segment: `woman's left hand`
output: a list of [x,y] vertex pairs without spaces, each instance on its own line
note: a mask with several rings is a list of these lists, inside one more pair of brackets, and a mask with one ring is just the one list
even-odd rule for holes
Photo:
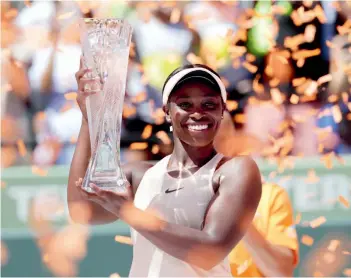
[[122,207],[128,205],[132,204],[133,200],[133,195],[131,185],[128,184],[126,188],[127,189],[126,193],[119,193],[108,190],[104,190],[96,185],[90,182],[90,187],[95,192],[88,192],[82,188],[82,178],[76,184],[81,191],[82,195],[86,197],[87,200],[92,201],[98,204],[108,211],[114,214],[120,218],[120,214]]

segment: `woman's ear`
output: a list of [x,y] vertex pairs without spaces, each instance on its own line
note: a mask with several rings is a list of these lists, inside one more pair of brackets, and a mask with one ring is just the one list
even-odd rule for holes
[[169,123],[171,123],[171,118],[169,112],[169,106],[167,105],[163,105],[163,110],[165,114],[166,121]]

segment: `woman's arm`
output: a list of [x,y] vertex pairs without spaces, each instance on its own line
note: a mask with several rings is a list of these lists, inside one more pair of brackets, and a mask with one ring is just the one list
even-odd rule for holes
[[287,247],[275,245],[266,240],[252,224],[243,238],[243,241],[253,260],[262,274],[266,277],[292,277],[294,268],[294,255],[292,250]]
[[[92,224],[104,224],[116,221],[119,218],[114,214],[105,209],[98,204],[88,200],[81,194],[81,190],[77,188],[76,183],[79,179],[83,179],[85,175],[89,162],[91,156],[89,130],[88,123],[83,119],[80,131],[70,169],[67,192],[69,211],[72,220],[79,223]],[[132,185],[134,195],[146,170],[153,166],[152,162],[137,162],[123,165],[122,170],[130,184]]]
[[[205,220],[205,224],[203,230],[198,230],[171,223],[166,222],[147,212],[137,209],[131,204],[128,206],[123,206],[119,214],[122,220],[127,223],[160,249],[177,258],[204,269],[211,269],[226,257],[232,249],[241,239],[251,223],[261,197],[261,177],[258,169],[255,163],[252,159],[245,157],[239,157],[232,159],[221,166],[218,170],[220,182],[220,186],[218,191],[211,203]],[[143,223],[153,223],[154,225],[146,225]]]

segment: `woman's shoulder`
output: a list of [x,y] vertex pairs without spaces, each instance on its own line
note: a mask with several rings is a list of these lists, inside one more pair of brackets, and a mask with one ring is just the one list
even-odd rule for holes
[[249,172],[251,170],[255,171],[259,169],[256,163],[252,157],[245,155],[239,155],[237,156],[232,156],[234,157],[228,156],[223,156],[217,167],[216,171],[220,172],[229,170],[233,171],[235,169],[239,169],[245,171],[242,173]]

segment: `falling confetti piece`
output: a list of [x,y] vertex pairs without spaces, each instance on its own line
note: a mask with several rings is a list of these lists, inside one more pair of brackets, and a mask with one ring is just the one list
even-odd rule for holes
[[337,248],[340,244],[340,241],[338,240],[331,240],[328,247],[326,248],[331,252],[335,252]]
[[311,50],[300,50],[293,53],[292,58],[295,60],[297,60],[309,58],[311,57],[320,55],[321,51],[318,47],[317,49]]
[[316,31],[316,27],[314,25],[310,24],[307,27],[306,25],[304,36],[305,41],[310,43],[311,41],[312,43],[315,37]]
[[253,82],[253,90],[258,94],[262,94],[264,92],[264,88],[263,84],[261,84],[259,83],[260,75],[261,74],[257,74]]
[[47,176],[47,173],[48,171],[38,167],[39,166],[32,166],[32,173],[36,175],[43,176]]
[[298,59],[296,64],[298,68],[299,66],[299,68],[303,67],[304,63],[305,65],[305,59]]
[[174,8],[172,11],[170,18],[170,22],[173,24],[177,24],[179,22],[181,14],[181,10],[178,8]]
[[168,145],[172,143],[169,137],[166,132],[162,131],[160,131],[156,133],[156,137],[160,139],[165,145]]
[[301,242],[305,245],[309,246],[313,245],[314,241],[315,240],[311,237],[307,235],[303,235],[301,239]]
[[135,142],[131,144],[129,148],[129,149],[134,150],[145,150],[148,146],[148,144],[147,143],[139,142]]
[[251,73],[256,73],[258,69],[258,67],[249,63],[245,61],[242,65]]
[[341,252],[345,255],[351,255],[351,252],[347,251],[343,251]]
[[6,182],[2,181],[1,182],[1,187],[2,189],[6,187]]
[[123,244],[133,245],[131,237],[126,236],[122,236],[116,235],[115,237],[115,241]]
[[337,26],[337,30],[340,35],[344,35],[350,31],[351,24],[351,20],[349,19],[341,26]]
[[335,45],[333,43],[328,40],[326,42],[327,47],[331,48],[331,49],[335,48]]
[[342,114],[340,110],[340,107],[338,105],[334,105],[332,108],[332,112],[333,118],[336,123],[340,123],[342,119]]
[[315,170],[312,169],[308,171],[308,175],[306,180],[305,178],[305,182],[309,184],[313,184],[318,182],[320,179],[320,178],[316,176]]
[[150,137],[152,133],[152,126],[150,125],[146,125],[144,129],[141,136],[143,139],[146,139]]
[[316,219],[311,221],[310,223],[310,227],[313,228],[314,228],[318,227],[326,222],[326,218],[323,216],[317,218]]
[[59,20],[62,20],[70,18],[74,15],[75,15],[75,14],[74,10],[73,12],[68,12],[57,16],[58,21]]
[[338,197],[338,201],[346,208],[349,208],[350,207],[350,203],[349,202],[346,198],[341,195]]
[[158,145],[153,145],[152,148],[151,152],[154,154],[157,154],[158,153],[160,149]]
[[314,11],[317,18],[320,22],[322,24],[326,23],[327,20],[323,9],[319,4],[315,7]]
[[226,103],[226,106],[229,111],[232,111],[237,109],[239,105],[237,101],[228,100]]
[[139,103],[144,102],[147,98],[147,93],[144,91],[139,93],[138,94],[130,100],[134,103]]
[[64,94],[65,99],[68,100],[76,100],[77,96],[77,93],[75,92],[72,92]]
[[344,275],[348,277],[351,277],[351,268],[347,268],[349,269],[345,269],[343,272]]
[[199,57],[193,53],[189,53],[186,58],[189,63],[196,64],[203,64],[203,60]]
[[330,103],[334,103],[338,101],[339,100],[339,96],[336,94],[331,94],[328,98],[328,102]]
[[304,77],[300,77],[302,78],[296,78],[292,80],[292,83],[294,87],[296,87],[300,86],[306,82],[308,80]]
[[297,104],[299,101],[299,96],[295,95],[297,94],[292,94],[290,98],[290,103],[295,104]]
[[254,54],[248,53],[246,55],[246,60],[250,63],[254,62],[256,59],[257,58],[253,55]]
[[301,221],[302,217],[301,213],[298,213],[296,216],[295,220],[295,224],[298,225]]
[[26,156],[27,152],[26,146],[25,145],[23,141],[24,140],[19,139],[17,142],[17,144],[18,150],[20,154],[22,157]]
[[234,116],[234,121],[237,123],[244,123],[246,122],[245,117],[245,115],[243,114],[238,114]]

